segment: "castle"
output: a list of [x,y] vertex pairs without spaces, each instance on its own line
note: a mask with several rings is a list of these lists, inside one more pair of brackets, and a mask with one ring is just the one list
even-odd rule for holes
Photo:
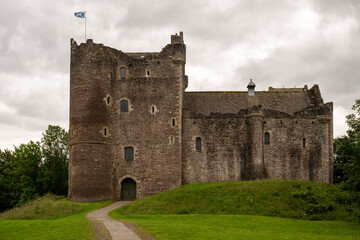
[[296,179],[327,183],[333,183],[333,130],[332,103],[324,103],[317,85],[309,89],[306,85],[302,88],[271,88],[267,91],[255,91],[255,84],[251,81],[247,86],[249,91],[237,92],[186,92],[189,78],[185,75],[186,49],[182,33],[171,36],[171,43],[165,46],[161,52],[127,53],[100,44],[96,44],[90,39],[79,45],[71,38],[70,99],[70,143],[69,192],[68,198],[74,201],[129,200],[163,192],[187,184],[207,182],[232,181],[259,179]]

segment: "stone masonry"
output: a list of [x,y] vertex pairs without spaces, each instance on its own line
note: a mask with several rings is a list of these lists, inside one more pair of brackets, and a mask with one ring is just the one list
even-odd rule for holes
[[159,193],[179,187],[184,184],[204,182],[235,181],[258,179],[297,179],[328,183],[332,183],[333,161],[333,130],[332,103],[324,103],[317,85],[309,89],[306,85],[302,88],[271,88],[267,91],[254,91],[255,84],[251,82],[248,86],[249,90],[241,92],[186,92],[189,78],[185,75],[186,49],[182,33],[171,36],[171,44],[166,45],[161,52],[127,53],[100,44],[96,44],[90,39],[79,45],[72,39],[71,44],[70,93],[70,140],[69,199],[76,201],[129,200]]

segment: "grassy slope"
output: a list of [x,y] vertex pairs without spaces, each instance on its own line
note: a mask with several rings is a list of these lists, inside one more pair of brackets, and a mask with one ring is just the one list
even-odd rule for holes
[[[178,189],[136,201],[110,213],[113,218],[135,223],[159,239],[269,239],[360,239],[360,223],[356,222],[330,221],[307,221],[288,218],[309,219],[325,219],[351,221],[358,221],[359,208],[354,201],[354,196],[347,192],[343,191],[337,186],[298,181],[286,181],[269,180],[265,181],[234,182],[220,183],[198,184],[184,186]],[[269,217],[263,216],[278,216],[287,218]],[[263,215],[261,216],[248,216],[250,215]]]
[[[58,199],[57,201],[55,196],[47,196],[41,199],[33,201],[17,209],[14,209],[3,214],[0,218],[1,219],[7,218],[12,220],[0,220],[0,239],[73,239],[92,239],[93,235],[87,219],[86,214],[91,211],[108,205],[111,201],[92,203],[78,203],[70,202],[64,199]],[[28,219],[26,220],[13,220],[14,219]]]
[[302,219],[317,220],[327,220],[358,221],[360,216],[360,210],[358,205],[356,205],[354,197],[349,192],[343,191],[338,186],[309,182],[297,181],[264,180],[266,181],[250,181],[200,184],[186,185],[180,188],[154,196],[141,199],[116,210],[119,214],[128,215],[171,214],[239,214],[252,215],[273,216]]
[[334,239],[351,240],[360,239],[360,224],[356,223],[339,221],[313,221],[271,217],[244,215],[191,215],[146,215],[138,216],[134,215],[120,216],[112,215],[112,217],[134,223],[160,240],[186,240],[184,239],[195,240],[203,239],[210,240],[214,239],[225,240],[253,240],[257,239],[262,240],[299,239],[315,240],[326,239]]

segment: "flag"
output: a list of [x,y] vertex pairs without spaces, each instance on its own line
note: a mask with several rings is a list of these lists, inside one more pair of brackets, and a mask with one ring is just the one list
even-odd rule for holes
[[75,17],[82,18],[86,18],[85,13],[87,12],[75,12],[74,15]]

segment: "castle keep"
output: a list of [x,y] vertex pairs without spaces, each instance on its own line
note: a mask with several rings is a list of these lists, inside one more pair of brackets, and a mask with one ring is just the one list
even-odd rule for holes
[[186,50],[182,33],[171,36],[171,43],[165,46],[161,52],[127,53],[100,44],[96,44],[90,39],[79,45],[72,39],[71,45],[70,92],[70,155],[69,178],[69,199],[76,201],[97,201],[111,199],[130,200],[162,192],[188,184],[204,182],[235,181],[258,179],[297,179],[328,183],[332,183],[333,149],[333,130],[332,103],[324,103],[318,86],[298,88],[271,88],[267,91],[255,91],[255,84],[251,81],[247,86],[249,91],[237,92],[186,92],[188,78],[185,74]]

